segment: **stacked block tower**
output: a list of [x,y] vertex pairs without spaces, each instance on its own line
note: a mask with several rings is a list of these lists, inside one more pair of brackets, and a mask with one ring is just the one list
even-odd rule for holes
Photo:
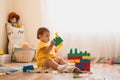
[[77,49],[76,47],[73,54],[73,49],[70,49],[70,51],[68,55],[68,60],[71,60],[69,61],[76,64],[74,65],[83,71],[90,71],[90,53],[87,53],[87,51],[81,52],[83,51],[78,52]]

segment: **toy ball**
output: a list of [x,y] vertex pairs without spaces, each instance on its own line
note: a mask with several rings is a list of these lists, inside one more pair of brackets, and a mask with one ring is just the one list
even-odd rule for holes
[[30,43],[24,42],[22,47],[25,48],[29,48],[29,44]]
[[108,64],[113,65],[114,61],[113,60],[109,60],[108,63]]

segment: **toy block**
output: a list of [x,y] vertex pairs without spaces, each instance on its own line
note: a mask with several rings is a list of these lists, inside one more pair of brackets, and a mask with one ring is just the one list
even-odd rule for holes
[[80,69],[84,69],[86,67],[83,65],[78,65],[80,66],[75,66]]
[[72,63],[75,63],[75,61],[73,60],[68,60]]
[[75,59],[75,63],[80,63],[80,59]]
[[89,62],[91,61],[87,59],[84,59],[80,60],[80,62]]
[[68,60],[70,60],[70,62],[75,63],[75,66],[84,71],[90,71],[90,52],[89,54],[86,50],[85,52],[80,51],[79,54],[76,47],[73,53],[72,49],[70,49],[70,51],[68,55]]
[[0,55],[4,54],[4,53],[3,49],[0,49]]
[[57,46],[61,43],[63,42],[62,38],[58,37],[57,39],[57,37],[54,39],[55,43],[56,41],[55,46]]
[[80,62],[81,63],[76,63],[75,66],[81,65],[90,66],[90,63]]
[[77,52],[77,48],[75,48],[75,50],[74,54],[75,54],[79,53]]
[[82,59],[90,59],[90,56],[82,56]]
[[[75,56],[80,56],[80,54],[78,52],[77,48],[75,48],[74,55]],[[82,55],[81,54],[81,56],[82,56]]]
[[[89,66],[83,65],[77,65],[76,68],[77,66],[80,70],[85,71],[90,71],[90,64]],[[84,67],[83,68],[83,66],[84,66]]]
[[86,66],[85,70],[88,71],[90,71],[90,66]]
[[74,54],[68,54],[68,56],[74,56]]
[[73,77],[74,79],[77,78],[82,78],[78,75],[74,75]]
[[[75,63],[75,66],[85,66],[84,70],[82,67],[83,72],[85,69],[86,71],[90,71],[90,63],[86,63],[84,62],[82,63]],[[81,69],[80,67],[79,69]]]
[[10,69],[9,72],[11,73],[19,71],[15,69]]
[[74,56],[72,49],[70,49],[70,53],[69,51],[68,56]]
[[28,70],[34,70],[34,69],[33,65],[29,65],[27,66],[23,66],[23,72],[26,72]]
[[58,32],[55,33],[56,37],[59,37]]
[[82,53],[82,51],[80,51],[79,56],[80,56],[84,55]]
[[70,50],[70,54],[73,54],[73,52],[71,48]]
[[85,66],[85,68],[81,68],[82,71],[90,71],[90,66]]
[[120,62],[114,62],[114,64],[120,64]]
[[61,42],[57,47],[56,45],[55,51],[58,52],[58,51],[63,45]]
[[71,50],[70,48],[70,53],[68,54],[73,54],[72,48]]
[[78,60],[82,59],[82,56],[68,56],[68,60],[73,59],[80,59]]
[[56,34],[56,36],[53,40],[55,41],[55,46],[57,46],[64,41],[63,40],[61,37],[59,37],[58,33],[54,33]]
[[82,56],[87,56],[87,51],[85,51]]
[[2,76],[6,75],[6,73],[0,73],[0,76]]
[[90,53],[86,54],[89,56],[90,56]]
[[80,70],[85,71],[90,71],[90,69],[84,68],[80,68]]
[[113,65],[114,64],[114,60],[110,60],[109,59],[108,64]]

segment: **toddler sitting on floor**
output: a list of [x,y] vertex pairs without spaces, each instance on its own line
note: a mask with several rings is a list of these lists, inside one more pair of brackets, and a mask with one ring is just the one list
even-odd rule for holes
[[51,44],[47,43],[50,41],[50,32],[47,28],[43,27],[42,27],[38,29],[37,33],[37,37],[40,41],[38,46],[36,55],[37,63],[37,67],[39,68],[43,67],[50,68],[58,70],[62,72],[77,73],[83,73],[83,71],[82,71],[78,68],[74,66],[68,65],[68,63],[60,57],[55,55],[55,48],[54,50],[55,41],[53,40],[49,43]]

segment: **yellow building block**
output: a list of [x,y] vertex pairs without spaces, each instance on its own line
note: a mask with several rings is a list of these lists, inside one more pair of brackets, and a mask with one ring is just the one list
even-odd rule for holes
[[58,51],[63,45],[61,42],[55,49],[56,52],[58,52]]
[[90,56],[82,56],[82,59],[90,59]]
[[72,63],[76,62],[73,60],[72,60],[68,60]]
[[75,63],[80,63],[80,59],[75,59]]
[[0,53],[1,55],[5,53],[4,52],[3,49],[0,49]]
[[0,76],[2,76],[6,75],[6,73],[0,73]]
[[55,33],[56,37],[59,37],[58,32]]

